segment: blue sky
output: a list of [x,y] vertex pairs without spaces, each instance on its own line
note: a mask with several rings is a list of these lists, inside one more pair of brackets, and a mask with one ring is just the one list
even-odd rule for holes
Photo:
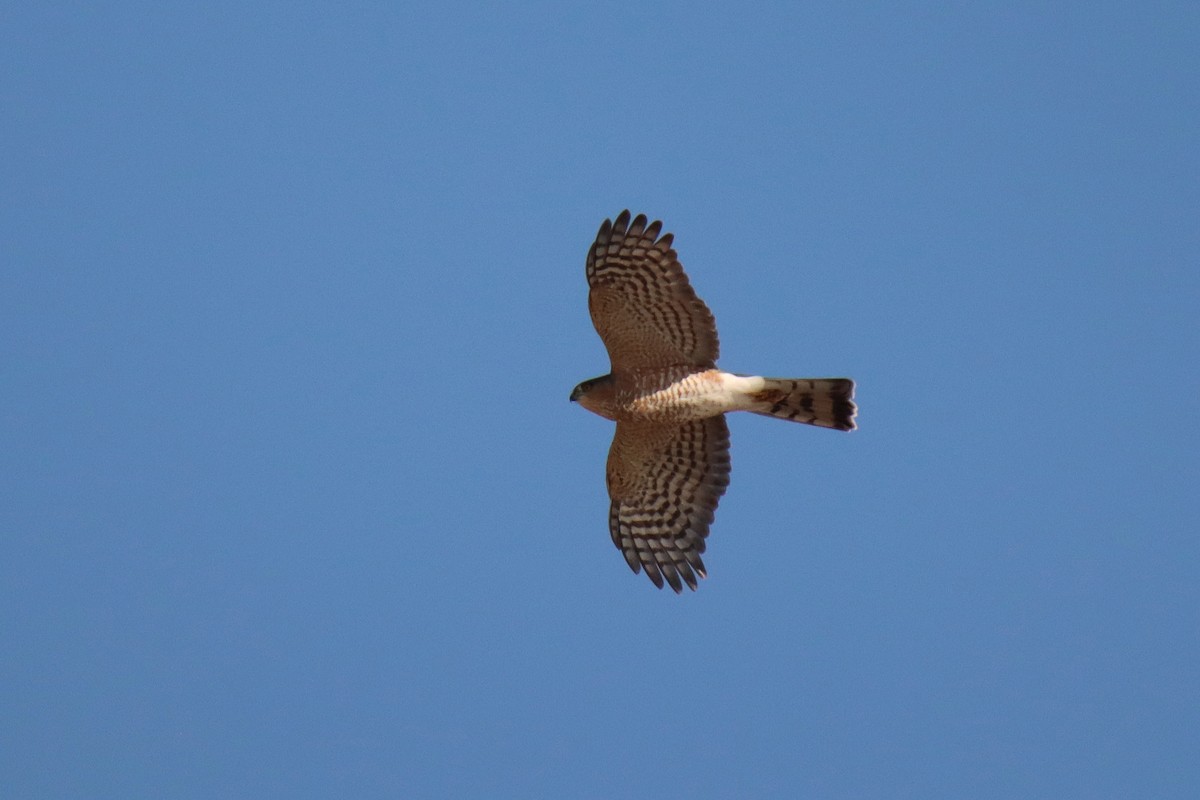
[[[1200,12],[1193,3],[824,4],[445,4],[29,4],[4,11],[0,31],[0,629],[0,795],[25,798],[244,797],[1195,797],[1200,790],[1200,333]],[[603,468],[612,426],[566,401],[575,383],[608,370],[587,314],[583,257],[601,221],[627,207],[664,220],[695,286],[718,318],[725,369],[771,375],[846,375],[857,379],[861,430],[847,435],[742,414],[731,418],[734,473],[708,543],[709,580],[680,598],[630,573],[608,538]]]

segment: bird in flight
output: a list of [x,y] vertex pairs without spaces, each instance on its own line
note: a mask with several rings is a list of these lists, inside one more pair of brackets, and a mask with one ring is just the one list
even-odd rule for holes
[[663,223],[625,211],[602,224],[586,259],[590,317],[610,356],[610,374],[579,383],[569,397],[586,409],[617,423],[605,474],[610,498],[609,526],[612,539],[635,574],[643,570],[659,589],[666,582],[678,594],[685,584],[694,590],[707,573],[701,557],[717,505],[730,480],[729,435],[724,413],[743,411],[844,431],[855,429],[854,382],[845,378],[786,379],[732,374],[716,369],[719,347],[714,317],[704,302],[695,294],[672,246],[673,234],[660,235]]

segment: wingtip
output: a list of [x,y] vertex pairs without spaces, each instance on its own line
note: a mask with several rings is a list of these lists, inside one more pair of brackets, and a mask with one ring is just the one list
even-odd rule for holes
[[614,235],[628,235],[647,238],[663,251],[669,250],[673,244],[673,233],[662,234],[663,221],[659,220],[651,220],[646,214],[640,213],[634,216],[629,209],[623,209],[615,218],[605,219],[600,228],[598,237],[610,238]]
[[602,223],[596,235],[596,242],[599,243],[607,242],[611,237],[613,226],[612,220],[606,218]]
[[627,228],[627,233],[631,236],[640,238],[645,234],[648,223],[647,215],[639,213],[632,221]]
[[683,583],[677,570],[673,564],[668,563],[659,565],[666,581],[670,586],[673,591],[677,594],[681,594]]

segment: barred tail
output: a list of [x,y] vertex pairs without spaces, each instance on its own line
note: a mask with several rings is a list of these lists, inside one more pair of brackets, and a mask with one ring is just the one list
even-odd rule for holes
[[842,378],[818,379],[794,379],[764,378],[765,388],[750,395],[755,405],[749,409],[754,413],[840,430],[853,430],[856,426],[854,420],[857,408],[853,401],[854,385],[853,380]]

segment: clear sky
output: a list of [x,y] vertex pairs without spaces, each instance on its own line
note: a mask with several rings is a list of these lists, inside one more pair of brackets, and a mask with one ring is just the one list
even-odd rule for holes
[[[1200,15],[1196,3],[812,4],[794,2],[605,4],[360,3],[13,4],[0,15],[0,790],[4,798],[524,797],[1187,798],[1200,796]],[[696,288],[717,316],[726,370],[857,379],[861,429],[849,435],[740,414],[731,418],[734,473],[711,534],[701,590],[676,597],[631,574],[609,538],[603,468],[612,426],[567,401],[571,387],[609,367],[586,312],[585,252],[602,220],[627,207],[664,220]]]

